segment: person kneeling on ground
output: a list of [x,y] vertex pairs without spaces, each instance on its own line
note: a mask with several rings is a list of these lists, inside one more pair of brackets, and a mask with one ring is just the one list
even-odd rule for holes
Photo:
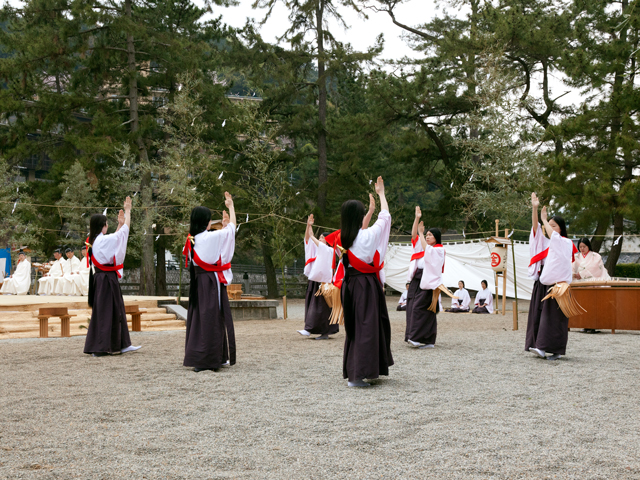
[[454,293],[454,297],[459,297],[456,299],[452,299],[452,304],[451,308],[446,310],[446,312],[455,313],[465,313],[469,312],[470,297],[468,292],[465,288],[465,283],[461,279],[458,283],[458,290]]
[[406,289],[402,294],[399,300],[397,308],[397,311],[406,311],[407,305],[407,300],[409,285],[411,284],[407,283],[406,285]]
[[491,293],[488,288],[488,282],[485,280],[481,280],[482,290],[477,293],[475,301],[475,307],[472,311],[472,313],[481,314],[489,314],[493,313],[493,297]]

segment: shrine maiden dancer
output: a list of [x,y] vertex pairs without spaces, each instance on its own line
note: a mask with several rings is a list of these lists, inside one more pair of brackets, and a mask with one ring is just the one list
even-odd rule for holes
[[210,230],[211,220],[211,211],[205,206],[194,207],[191,214],[189,235],[182,254],[187,256],[190,273],[189,307],[187,318],[185,346],[184,366],[193,368],[196,373],[205,370],[217,371],[220,367],[234,365],[236,360],[235,332],[226,288],[232,281],[231,263],[235,248],[236,216],[233,200],[229,193],[225,191],[225,204],[230,213],[223,212],[223,228],[219,230]]
[[[339,332],[339,324],[330,325],[331,310],[323,295],[316,295],[322,283],[330,283],[332,279],[331,255],[318,256],[318,249],[323,247],[312,240],[313,232],[314,217],[312,213],[308,218],[305,233],[305,262],[304,273],[308,278],[308,285],[305,298],[305,306],[304,329],[297,332],[306,337],[317,333],[316,340],[328,339],[331,335]],[[322,235],[319,242],[324,242]],[[331,250],[325,243],[324,247]]]
[[365,214],[364,205],[359,200],[348,200],[341,206],[341,231],[340,235],[342,256],[341,263],[344,274],[341,286],[341,295],[346,335],[343,359],[343,377],[347,379],[349,387],[366,387],[370,385],[365,379],[377,379],[381,375],[388,375],[393,362],[390,346],[390,324],[383,287],[385,278],[383,267],[390,234],[391,222],[382,176],[378,178],[374,188],[380,199],[381,210],[374,225],[367,229],[362,229]]
[[118,216],[118,226],[116,232],[112,234],[107,234],[108,225],[106,216],[101,214],[94,214],[90,220],[90,234],[88,240],[88,254],[91,266],[89,282],[88,305],[93,308],[84,348],[84,353],[96,356],[119,354],[138,350],[141,346],[132,346],[128,329],[124,303],[118,279],[122,277],[124,263],[130,227],[131,213],[131,198],[127,197],[124,203],[124,211],[120,210]]
[[[572,241],[567,238],[566,227],[563,217],[555,216],[548,220],[546,206],[541,210],[541,219],[545,228],[545,233],[551,237],[546,238],[538,221],[538,213],[539,201],[535,193],[532,193],[532,229],[530,235],[530,257],[529,274],[535,281],[532,293],[528,317],[525,349],[543,358],[554,360],[565,354],[568,337],[568,317],[564,314],[555,298],[547,298],[543,301],[549,289],[558,283],[570,284],[572,280],[572,264],[575,247]],[[547,353],[553,354],[547,358]]]

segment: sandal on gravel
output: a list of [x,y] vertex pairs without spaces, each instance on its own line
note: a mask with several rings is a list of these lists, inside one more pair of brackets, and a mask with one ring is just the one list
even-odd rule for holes
[[548,360],[553,361],[557,360],[562,357],[561,356],[560,354],[555,354],[545,358]]
[[546,358],[546,352],[537,348],[533,347],[530,347],[529,350],[530,352],[535,354],[542,358]]

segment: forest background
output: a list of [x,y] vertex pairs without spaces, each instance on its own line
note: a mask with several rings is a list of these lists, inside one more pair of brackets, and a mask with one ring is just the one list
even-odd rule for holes
[[[225,189],[234,195],[239,216],[235,262],[266,265],[270,296],[277,295],[275,270],[301,257],[305,217],[313,212],[320,230],[338,229],[340,204],[349,197],[366,201],[373,178],[384,176],[396,235],[409,235],[415,206],[420,204],[426,225],[477,237],[493,229],[494,218],[516,231],[515,238],[527,239],[530,226],[528,199],[532,190],[567,220],[570,234],[589,234],[595,251],[601,251],[608,228],[614,229],[606,265],[612,274],[626,236],[636,234],[640,215],[637,60],[640,13],[637,1],[575,1],[454,0],[434,2],[428,19],[406,14],[407,7],[421,0],[255,0],[250,20],[242,27],[224,25],[220,13],[235,3],[231,0],[215,0],[197,4],[188,0],[32,0],[5,4],[0,13],[0,156],[0,242],[14,247],[24,245],[45,256],[61,245],[81,246],[88,231],[88,217],[106,208],[113,230],[116,211],[127,194],[135,200],[126,267],[141,267],[141,294],[165,294],[164,250],[177,252],[185,240],[191,208],[203,203],[220,215]],[[359,51],[346,41],[350,33],[343,17],[357,14],[366,25],[368,15],[388,15],[390,27],[368,49]],[[384,40],[401,38],[414,52],[409,57],[384,58]],[[23,181],[25,165],[47,163],[51,165],[41,181]],[[276,42],[261,37],[260,22],[276,20],[281,35]]]

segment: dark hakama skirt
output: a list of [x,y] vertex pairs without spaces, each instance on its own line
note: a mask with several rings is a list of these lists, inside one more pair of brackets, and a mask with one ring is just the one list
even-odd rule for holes
[[354,320],[353,330],[354,334],[353,339],[346,335],[343,360],[343,377],[351,381],[365,379],[375,379],[382,375],[388,375],[390,366],[394,364],[390,348],[391,339],[390,324],[384,293],[380,282],[375,274],[364,274],[350,267],[348,282],[343,282],[341,294],[344,306],[345,289],[349,288],[352,304],[351,316]]
[[236,354],[235,335],[226,285],[220,284],[220,300],[218,296],[217,272],[208,272],[199,267],[195,267],[195,277],[191,280],[196,282],[196,298],[190,298],[186,326],[186,332],[184,366],[202,369],[218,369],[228,360],[232,366],[236,363]]
[[484,306],[477,306],[473,309],[471,313],[478,314],[489,314],[489,312],[486,306],[482,305]]
[[329,319],[331,313],[331,309],[326,302],[322,295],[318,296],[315,295],[320,286],[320,282],[309,281],[305,299],[305,330],[312,334],[327,335],[338,333],[339,329],[339,324],[329,325]]
[[526,336],[525,351],[529,351],[529,347],[534,347],[550,353],[565,355],[568,338],[568,318],[563,313],[555,299],[550,298],[542,302],[542,298],[546,295],[550,286],[541,284],[539,280],[536,280],[533,288],[528,316]]
[[444,312],[453,313],[469,313],[469,309],[468,308],[464,309],[455,307],[452,308],[444,310],[446,311]]
[[[427,344],[435,344],[437,333],[437,318],[436,314],[428,309],[432,301],[433,290],[424,290],[420,288],[420,283],[424,269],[417,269],[411,281],[408,291],[407,301],[406,320],[405,342],[409,340],[420,343]],[[439,301],[435,309],[439,312]]]
[[124,303],[116,271],[103,271],[96,268],[93,277],[94,287],[94,294],[91,318],[85,342],[84,353],[88,354],[97,353],[118,353],[123,349],[131,346],[131,342],[128,329]]

